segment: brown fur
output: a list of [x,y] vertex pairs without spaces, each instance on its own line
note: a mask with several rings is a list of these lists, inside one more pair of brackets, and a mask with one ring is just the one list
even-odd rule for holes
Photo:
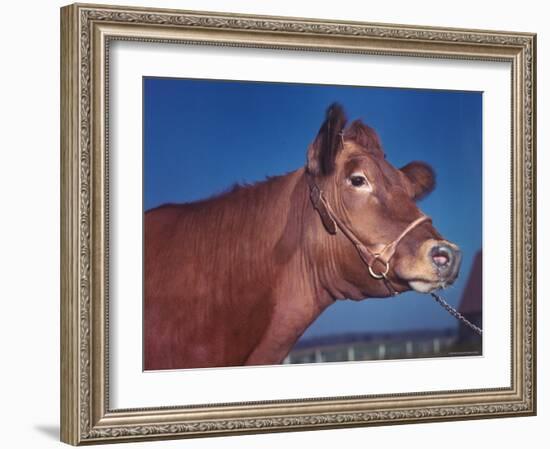
[[[222,195],[195,203],[161,206],[145,214],[144,369],[158,369],[280,363],[302,333],[324,309],[338,299],[389,295],[381,282],[369,277],[353,246],[339,233],[334,236],[327,234],[310,202],[305,168],[250,186],[238,187]],[[402,173],[385,161],[379,140],[374,130],[357,121],[343,132],[348,145],[342,145],[341,136],[346,120],[341,106],[333,105],[308,152],[308,172],[314,173],[334,208],[350,219],[367,246],[391,241],[419,212],[412,199],[431,186],[427,170],[415,166]],[[441,239],[431,225],[419,227],[404,240],[390,275],[400,291],[410,289],[405,278],[421,276],[435,282],[431,267],[415,253],[431,239]],[[356,192],[347,187],[335,188],[357,166],[369,174],[377,188],[372,194],[358,199]],[[358,212],[353,211],[358,200],[366,203],[358,205]]]
[[299,209],[292,211],[287,207],[291,193],[288,177],[277,177],[256,185],[238,188],[228,193],[212,199],[191,204],[162,206],[147,212],[145,218],[145,353],[146,369],[154,369],[204,365],[223,366],[241,364],[248,356],[251,348],[261,339],[274,307],[272,293],[275,281],[280,275],[281,269],[298,249]]
[[360,120],[355,120],[345,132],[345,138],[353,141],[365,151],[382,156],[384,155],[379,137],[374,129],[365,124]]
[[414,161],[401,168],[400,171],[404,173],[415,187],[414,194],[414,198],[418,200],[422,199],[434,190],[436,182],[435,181],[435,174],[432,168],[424,162]]

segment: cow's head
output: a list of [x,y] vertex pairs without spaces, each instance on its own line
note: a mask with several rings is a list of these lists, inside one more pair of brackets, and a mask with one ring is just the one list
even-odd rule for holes
[[317,221],[324,224],[324,255],[330,253],[330,262],[341,281],[336,294],[357,299],[374,296],[386,296],[411,289],[424,293],[445,287],[453,283],[458,274],[461,257],[458,247],[441,236],[433,226],[430,220],[423,221],[409,229],[396,246],[393,255],[387,263],[375,261],[373,269],[374,274],[384,273],[387,269],[386,279],[371,275],[355,246],[333,219],[339,220],[370,253],[375,255],[400,236],[413,223],[423,215],[415,202],[427,195],[435,188],[434,172],[430,166],[422,162],[411,162],[398,170],[386,160],[378,137],[374,130],[357,119],[347,127],[345,115],[341,107],[335,103],[328,109],[326,119],[314,141],[308,149],[306,175],[309,180],[310,187],[315,186],[321,190],[323,198],[330,210],[326,212],[323,205],[318,208]]

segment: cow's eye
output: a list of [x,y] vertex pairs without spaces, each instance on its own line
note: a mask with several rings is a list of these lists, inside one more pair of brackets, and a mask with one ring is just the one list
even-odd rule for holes
[[352,186],[358,187],[362,186],[366,184],[366,178],[365,178],[362,176],[353,176],[350,178]]
[[369,182],[363,173],[353,173],[348,179],[348,183],[352,186],[358,189],[371,191],[372,190]]

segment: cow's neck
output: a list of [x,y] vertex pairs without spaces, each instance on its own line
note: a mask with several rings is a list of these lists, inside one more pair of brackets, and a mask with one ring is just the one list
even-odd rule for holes
[[327,245],[322,241],[328,237],[311,205],[309,198],[309,189],[305,181],[303,168],[288,175],[292,188],[288,190],[290,196],[287,204],[291,204],[286,223],[274,248],[273,260],[280,265],[272,294],[274,302],[273,313],[261,341],[247,359],[246,364],[268,364],[281,362],[301,335],[323,311],[327,307],[334,303],[335,297],[325,281],[331,274],[327,267],[331,263],[318,263],[317,257],[323,252],[322,248]]

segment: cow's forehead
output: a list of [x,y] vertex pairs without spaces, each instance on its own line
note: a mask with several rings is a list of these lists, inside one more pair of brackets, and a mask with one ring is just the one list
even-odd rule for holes
[[342,166],[344,170],[344,176],[355,169],[364,169],[373,178],[372,181],[377,181],[387,188],[396,187],[402,187],[404,179],[399,169],[394,166],[385,158],[385,154],[381,151],[367,151],[361,148],[355,148],[347,154],[342,154]]
[[346,141],[345,150],[340,155],[340,163],[347,169],[355,166],[370,165],[380,166],[380,169],[385,170],[397,170],[386,159],[385,153],[379,148],[374,148],[368,149],[357,144],[354,142],[347,143]]
[[364,123],[360,120],[355,120],[343,133],[344,140],[350,142],[354,143],[364,151],[371,153],[376,153],[382,155],[384,154],[379,136],[374,129]]
[[381,158],[385,160],[386,156],[381,146],[365,146],[353,140],[344,140],[344,151],[343,157],[347,159],[351,159],[368,157]]

